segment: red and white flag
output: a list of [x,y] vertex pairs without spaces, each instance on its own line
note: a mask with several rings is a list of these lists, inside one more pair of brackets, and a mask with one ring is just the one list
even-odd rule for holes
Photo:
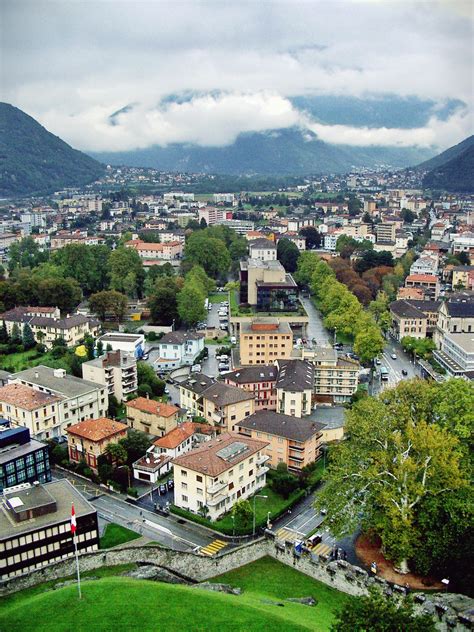
[[71,515],[71,532],[74,537],[76,530],[76,517],[75,513],[74,504],[72,504]]

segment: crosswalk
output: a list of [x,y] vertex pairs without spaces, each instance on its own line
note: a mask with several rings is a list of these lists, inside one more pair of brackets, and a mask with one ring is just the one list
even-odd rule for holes
[[200,553],[208,556],[212,556],[217,554],[221,549],[228,545],[226,542],[216,539],[208,545],[200,549]]
[[276,531],[276,537],[278,540],[292,542],[303,539],[303,535],[293,530],[292,530],[283,527]]
[[323,542],[321,542],[318,544],[313,548],[311,550],[312,553],[318,555],[328,555],[331,550],[331,546]]

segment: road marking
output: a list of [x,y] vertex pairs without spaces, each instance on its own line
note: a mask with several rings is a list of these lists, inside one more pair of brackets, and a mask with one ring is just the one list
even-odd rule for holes
[[312,549],[312,553],[316,554],[317,555],[326,555],[330,552],[332,547],[327,544],[323,542],[321,542],[313,548]]
[[305,535],[297,531],[293,530],[284,527],[276,531],[276,538],[283,541],[294,542],[297,540],[301,540]]
[[217,554],[221,549],[227,546],[227,542],[216,539],[208,545],[200,549],[200,553],[208,556],[212,556]]

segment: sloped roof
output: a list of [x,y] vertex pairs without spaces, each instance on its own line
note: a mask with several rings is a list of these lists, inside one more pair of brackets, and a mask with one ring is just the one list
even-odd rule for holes
[[298,418],[268,410],[262,410],[246,418],[238,423],[239,427],[246,429],[259,431],[286,438],[293,441],[301,442],[305,442],[316,434],[320,434],[325,424],[316,422],[303,418]]
[[67,428],[67,433],[87,439],[91,441],[97,442],[121,433],[127,430],[127,425],[108,418],[100,418],[96,419],[91,419],[80,422]]
[[135,409],[162,417],[169,417],[179,412],[179,410],[176,406],[145,398],[146,397],[138,397],[125,403],[126,407]]

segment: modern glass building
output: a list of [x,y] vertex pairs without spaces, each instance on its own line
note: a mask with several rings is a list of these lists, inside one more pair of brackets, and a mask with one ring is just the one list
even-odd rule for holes
[[27,428],[19,427],[10,427],[9,423],[4,420],[0,420],[0,494],[6,488],[12,487],[24,483],[33,483],[37,481],[43,483],[51,481],[51,472],[48,449],[47,445],[31,438]]

